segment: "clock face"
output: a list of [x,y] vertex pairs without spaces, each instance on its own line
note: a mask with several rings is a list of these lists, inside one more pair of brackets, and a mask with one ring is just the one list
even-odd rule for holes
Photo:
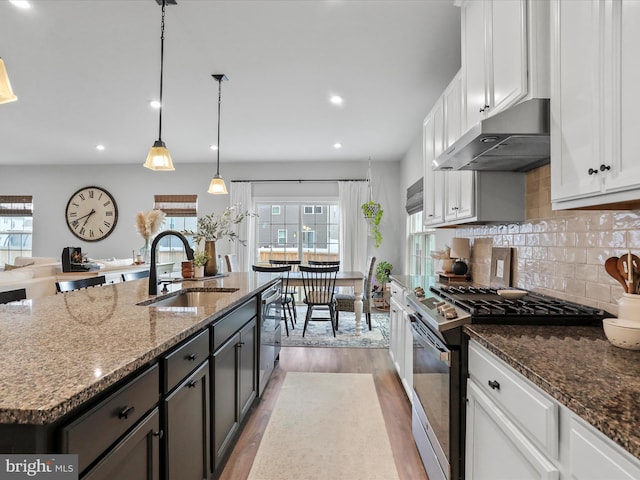
[[89,242],[102,240],[108,236],[114,229],[116,225],[118,216],[118,212],[116,203],[112,195],[104,189],[93,186],[89,186],[80,189],[72,195],[67,204],[65,215],[66,223],[70,230],[76,237]]

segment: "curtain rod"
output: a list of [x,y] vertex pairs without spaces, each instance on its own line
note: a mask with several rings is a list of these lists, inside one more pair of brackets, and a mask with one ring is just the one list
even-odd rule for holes
[[348,181],[367,182],[370,180],[366,179],[303,179],[275,179],[271,180],[231,180],[231,183],[273,183],[294,182],[298,183],[309,182],[315,182],[313,183],[322,182],[344,182]]

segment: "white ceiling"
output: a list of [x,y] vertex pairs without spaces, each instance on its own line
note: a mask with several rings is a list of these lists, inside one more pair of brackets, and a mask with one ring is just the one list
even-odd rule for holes
[[[400,160],[420,132],[423,118],[460,66],[460,11],[449,0],[179,0],[177,5],[168,5],[166,11],[163,136],[177,169],[180,163],[211,162],[216,156],[208,147],[217,142],[217,83],[210,75],[223,72],[230,80],[222,84],[220,161],[293,161]],[[6,0],[0,0],[0,55],[4,60],[18,101],[0,106],[0,165],[142,163],[158,134],[158,111],[150,108],[148,102],[159,97],[161,7],[153,0],[33,0],[30,10],[19,10]],[[345,97],[344,106],[336,107],[327,100],[333,93]],[[339,151],[332,147],[336,141],[345,145]],[[94,147],[103,143],[107,148],[100,153]]]

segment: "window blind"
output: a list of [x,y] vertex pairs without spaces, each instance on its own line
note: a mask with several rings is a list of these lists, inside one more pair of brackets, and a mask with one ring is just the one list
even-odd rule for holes
[[169,217],[197,217],[197,195],[154,195],[154,209],[160,209]]
[[413,214],[419,212],[423,210],[423,178],[421,177],[420,179],[410,186],[407,190],[406,207],[405,207],[408,214]]
[[33,215],[33,209],[32,196],[28,195],[0,195],[0,216],[14,216],[24,217]]

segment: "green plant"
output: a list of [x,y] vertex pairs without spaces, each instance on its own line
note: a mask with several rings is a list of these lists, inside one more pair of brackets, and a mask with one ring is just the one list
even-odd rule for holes
[[387,283],[389,280],[389,276],[393,268],[393,265],[385,261],[380,261],[376,266],[375,277],[377,281],[381,284]]
[[201,267],[205,266],[207,262],[210,258],[208,254],[204,251],[200,250],[196,250],[194,253],[194,257],[193,260],[194,266]]
[[382,236],[379,227],[382,218],[383,212],[381,205],[380,204],[371,200],[361,205],[361,208],[365,218],[368,222],[371,230],[371,234],[374,241],[374,245],[376,248],[380,246],[382,242]]
[[226,208],[222,214],[217,215],[213,213],[197,218],[197,231],[185,230],[181,232],[182,234],[192,236],[197,244],[202,240],[209,241],[216,241],[227,237],[231,241],[237,240],[241,245],[246,245],[246,240],[242,240],[238,238],[237,233],[233,230],[233,226],[238,224],[248,217],[256,216],[256,214],[245,211],[238,211],[238,206],[234,205]]

